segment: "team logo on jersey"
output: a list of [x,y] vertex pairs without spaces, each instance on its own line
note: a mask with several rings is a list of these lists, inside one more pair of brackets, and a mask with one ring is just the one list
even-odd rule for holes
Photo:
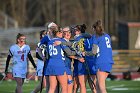
[[26,50],[22,50],[24,51],[17,51],[18,54],[21,54],[26,53]]

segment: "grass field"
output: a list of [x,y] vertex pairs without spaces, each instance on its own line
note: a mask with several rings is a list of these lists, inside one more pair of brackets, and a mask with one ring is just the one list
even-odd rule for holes
[[[140,93],[140,81],[109,81],[105,82],[107,83],[107,92],[110,93]],[[15,90],[16,85],[15,81],[3,81],[0,85],[0,93],[14,93],[14,88]],[[38,82],[32,81],[28,82],[30,83],[24,83],[23,89],[23,93],[30,93],[34,88]],[[91,92],[88,85],[87,86],[87,93],[91,93]],[[45,93],[45,91],[44,89],[42,93]]]

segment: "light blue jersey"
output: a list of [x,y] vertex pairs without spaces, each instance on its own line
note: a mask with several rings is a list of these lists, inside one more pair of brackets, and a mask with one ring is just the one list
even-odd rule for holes
[[10,47],[9,54],[13,57],[12,60],[12,69],[13,77],[17,77],[24,78],[26,77],[27,70],[28,56],[29,51],[30,53],[30,49],[29,45],[26,45],[26,44],[21,47],[20,47],[16,44],[15,44]]

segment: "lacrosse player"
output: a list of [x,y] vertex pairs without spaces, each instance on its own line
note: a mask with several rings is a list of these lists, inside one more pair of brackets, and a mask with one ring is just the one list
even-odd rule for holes
[[[87,67],[86,69],[88,69],[88,78],[87,79],[90,87],[92,91],[92,93],[96,93],[96,87],[95,89],[96,85],[95,87],[96,81],[96,72],[95,63],[95,59],[94,55],[86,55],[85,58],[87,65],[86,63]],[[91,51],[92,51],[92,40],[91,36],[87,38],[85,38],[84,43],[84,51],[88,51],[86,52]]]
[[[80,84],[80,93],[86,93],[86,87],[87,73],[86,68],[84,64],[85,63],[83,63],[78,60],[74,60],[74,65],[73,63],[74,69],[73,73],[74,79],[74,93],[77,93],[77,91]],[[74,41],[78,42],[79,41],[84,38],[81,34],[81,30],[82,32],[81,27],[80,25],[76,25],[78,26],[74,27],[74,32],[75,36],[74,37]]]
[[112,55],[112,51],[111,42],[110,36],[106,33],[104,31],[101,20],[97,20],[93,25],[92,27],[95,34],[93,37],[93,53],[95,56],[96,62],[95,60],[96,64],[96,66],[97,74],[96,72],[97,78],[97,79],[99,87],[99,92],[102,93],[107,93],[106,90],[106,88],[105,81],[108,75],[112,69],[112,66],[114,63]]
[[14,77],[17,84],[16,88],[15,93],[22,93],[22,88],[24,81],[25,77],[26,78],[27,71],[27,67],[28,57],[35,69],[36,67],[36,66],[32,57],[31,54],[29,45],[26,45],[26,39],[25,35],[19,33],[17,36],[16,40],[16,44],[12,45],[9,50],[9,53],[7,57],[6,63],[5,74],[7,74],[8,70],[9,63],[11,58],[12,58],[12,71],[13,77]]
[[51,30],[52,30],[58,27],[54,22],[51,22],[47,24],[47,35],[43,35],[45,36],[41,39],[40,44],[40,45],[45,44],[47,47],[47,43],[51,40],[52,36],[52,34]]
[[[40,43],[39,43],[36,49],[36,58],[38,59],[37,62],[37,68],[36,75],[37,75],[40,82],[39,83],[36,87],[31,93],[38,93],[40,91],[41,87],[42,74],[43,70],[44,63],[43,58],[43,57],[42,53],[43,55],[42,51],[43,53],[42,49],[39,48]],[[45,36],[46,36],[47,33],[46,30],[42,30],[41,32],[40,30],[40,40]],[[43,88],[46,88],[46,81],[44,77],[43,84]]]
[[[85,59],[79,56],[75,56],[78,54],[74,54],[73,56],[68,56],[67,53],[65,53],[65,52],[64,50],[65,56],[66,54],[65,58],[65,63],[67,71],[66,72],[68,76],[68,92],[66,93],[74,93],[72,92],[73,86],[73,80],[72,76],[71,65],[72,59],[76,59],[82,62],[86,61],[84,60]],[[62,31],[63,31],[63,40],[66,42],[70,42],[71,34],[70,27],[66,26],[68,27],[64,27]],[[68,48],[72,50],[69,46],[64,46],[67,47],[67,50]]]
[[57,85],[57,80],[58,80],[62,88],[62,93],[67,93],[67,81],[66,68],[64,62],[65,59],[64,58],[63,46],[54,46],[53,43],[55,40],[60,40],[61,42],[62,35],[62,31],[59,29],[54,29],[52,32],[53,37],[51,41],[48,44],[47,51],[50,53],[48,53],[50,57],[49,57],[47,65],[45,71],[45,75],[49,76],[49,81],[50,85],[49,92],[47,93],[54,93]]
[[[47,23],[47,35],[44,36],[41,40],[39,45],[39,47],[44,46],[45,45],[47,47],[48,46],[48,42],[52,39],[52,32],[54,29],[58,29],[58,26],[54,22],[49,22],[49,23]],[[48,76],[45,76],[46,77],[46,92],[48,92],[49,89],[49,77]],[[46,57],[43,56],[43,58],[42,59],[46,62],[44,66],[44,69],[48,62],[47,62],[48,60],[46,59]],[[55,93],[58,93],[58,88],[56,88]],[[47,49],[44,47],[44,49]],[[46,56],[48,56],[47,54]],[[44,75],[44,72],[43,75]],[[44,76],[43,76],[44,77]],[[42,86],[42,85],[41,85]]]

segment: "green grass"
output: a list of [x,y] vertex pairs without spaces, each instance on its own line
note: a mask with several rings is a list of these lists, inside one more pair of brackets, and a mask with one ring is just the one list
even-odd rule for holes
[[[140,93],[140,81],[108,81],[106,82],[107,86],[107,92],[110,93]],[[15,87],[16,87],[16,83],[15,81],[7,82],[9,81],[5,81],[1,83],[0,86],[0,93],[14,93]],[[28,83],[24,83],[23,89],[23,93],[30,93],[34,88],[37,84],[39,82],[31,81]],[[91,93],[89,88],[87,84],[87,93]],[[44,89],[42,93],[45,93],[45,91]]]

